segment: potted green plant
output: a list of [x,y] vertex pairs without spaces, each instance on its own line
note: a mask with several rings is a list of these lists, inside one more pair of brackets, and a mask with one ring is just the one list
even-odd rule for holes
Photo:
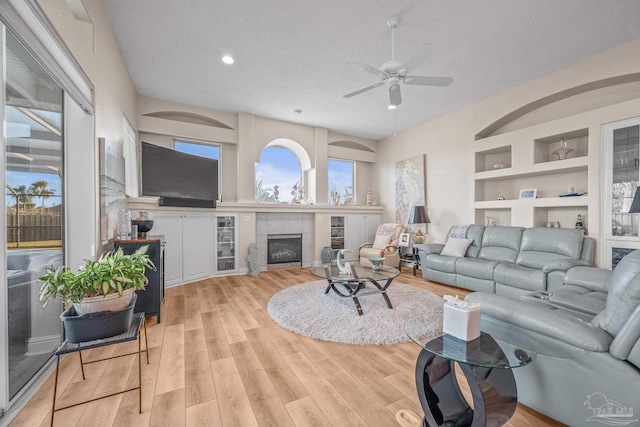
[[116,251],[104,253],[98,260],[89,260],[76,272],[71,271],[68,267],[62,266],[55,268],[48,268],[45,273],[40,279],[44,282],[41,289],[40,298],[43,307],[51,300],[60,296],[68,307],[72,303],[77,314],[120,310],[126,308],[129,304],[134,291],[144,289],[148,281],[144,272],[148,268],[155,270],[155,266],[147,254],[149,245],[141,246],[135,253],[126,256],[120,247]]

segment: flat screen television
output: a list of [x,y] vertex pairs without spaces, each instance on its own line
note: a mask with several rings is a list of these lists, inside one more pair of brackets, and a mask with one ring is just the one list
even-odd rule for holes
[[185,153],[143,142],[142,147],[142,194],[146,196],[160,196],[163,205],[163,197],[171,201],[165,204],[177,206],[190,206],[215,207],[215,202],[218,198],[218,160],[203,157]]

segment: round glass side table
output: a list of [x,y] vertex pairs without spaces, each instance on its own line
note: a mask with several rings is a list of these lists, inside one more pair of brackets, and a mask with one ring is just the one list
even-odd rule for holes
[[[434,337],[425,335],[427,320],[426,315],[418,315],[408,319],[405,324],[405,331],[410,338],[422,348],[417,360],[416,371],[416,383],[419,399],[425,414],[422,426],[502,426],[509,420],[515,411],[517,403],[517,389],[512,369],[528,365],[535,360],[537,353],[531,344],[522,336],[514,336],[508,343],[495,341],[490,335],[483,332],[479,338],[468,342],[446,334]],[[473,403],[473,409],[466,401],[459,386],[455,371],[455,362],[458,364],[468,383]]]

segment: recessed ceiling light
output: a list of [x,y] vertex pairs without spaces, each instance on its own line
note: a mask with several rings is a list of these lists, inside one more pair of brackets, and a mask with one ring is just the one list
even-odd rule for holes
[[234,64],[235,61],[233,57],[229,55],[225,55],[221,57],[221,61],[226,64],[229,65]]
[[388,107],[389,110],[393,110],[397,108],[397,106],[392,104],[391,103]]

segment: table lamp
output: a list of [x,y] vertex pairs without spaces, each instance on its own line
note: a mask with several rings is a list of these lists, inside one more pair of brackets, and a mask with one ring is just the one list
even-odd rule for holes
[[[424,205],[417,205],[412,207],[408,222],[410,224],[424,224],[431,223],[427,213]],[[425,237],[418,225],[418,230],[416,234],[413,239],[415,244],[421,244],[425,242]]]

